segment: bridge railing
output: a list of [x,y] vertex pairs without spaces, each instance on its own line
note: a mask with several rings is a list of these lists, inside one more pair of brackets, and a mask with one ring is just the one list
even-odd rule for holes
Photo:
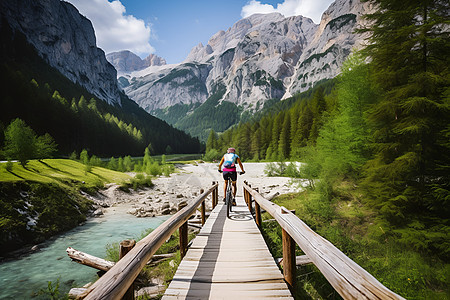
[[[295,286],[296,259],[295,252],[295,243],[297,243],[301,249],[320,271],[339,294],[345,299],[405,299],[387,288],[365,270],[339,250],[331,243],[316,233],[294,214],[285,208],[278,205],[266,199],[262,196],[246,182],[244,182],[244,198],[250,210],[255,212],[255,219],[258,226],[261,230],[261,209],[263,209],[271,215],[278,223],[282,227],[283,255],[283,271],[285,280],[292,290]],[[252,203],[256,204],[254,209]]]
[[190,202],[139,242],[122,258],[108,271],[93,284],[82,294],[77,298],[92,299],[121,299],[137,277],[142,269],[161,246],[178,228],[180,232],[180,250],[182,258],[186,252],[188,238],[187,235],[187,221],[196,211],[199,206],[202,206],[202,225],[205,221],[205,200],[211,193],[212,197],[212,205],[214,209],[218,202],[218,183],[213,182],[212,186],[195,199]]

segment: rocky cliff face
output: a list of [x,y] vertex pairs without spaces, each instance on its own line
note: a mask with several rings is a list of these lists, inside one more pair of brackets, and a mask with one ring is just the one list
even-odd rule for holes
[[90,21],[81,15],[73,5],[59,0],[17,0],[13,1],[0,1],[0,7],[1,25],[4,17],[14,31],[20,31],[25,35],[29,43],[35,47],[39,55],[73,82],[78,83],[100,99],[112,104],[120,104],[120,92],[116,81],[117,73],[113,66],[107,62],[104,52],[96,46],[96,42],[94,30]]
[[193,48],[183,63],[157,68],[153,67],[137,72],[131,72],[125,75],[128,80],[125,92],[140,105],[148,111],[171,106],[177,103],[188,103],[203,102],[209,97],[219,93],[222,101],[230,101],[247,110],[257,109],[268,99],[276,98],[280,99],[308,89],[320,80],[336,77],[343,62],[353,49],[359,47],[364,38],[353,33],[354,29],[360,24],[362,14],[367,13],[370,8],[367,4],[361,4],[359,0],[336,0],[323,15],[320,25],[315,24],[311,19],[300,16],[286,18],[279,13],[254,15],[239,21],[226,31],[219,31],[204,45],[200,44]]
[[305,49],[300,58],[295,68],[295,72],[288,82],[287,91],[284,97],[290,96],[298,92],[304,91],[310,88],[317,82],[324,79],[332,78],[339,74],[342,64],[350,53],[355,49],[359,49],[367,36],[356,34],[354,32],[363,22],[362,15],[372,11],[373,7],[367,3],[362,3],[358,0],[335,0],[323,14],[319,25],[312,40]]
[[151,54],[143,60],[135,54],[127,50],[118,52],[108,53],[106,56],[107,60],[115,67],[118,72],[118,77],[125,73],[141,70],[151,66],[159,66],[166,65],[165,59],[153,54]]

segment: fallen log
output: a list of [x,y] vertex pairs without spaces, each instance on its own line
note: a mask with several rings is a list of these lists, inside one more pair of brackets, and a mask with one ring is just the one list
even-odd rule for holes
[[[95,268],[102,271],[107,271],[116,263],[106,260],[102,259],[80,251],[70,247],[69,246],[66,250],[70,258],[74,261],[81,264]],[[148,264],[171,258],[175,256],[175,253],[170,253],[166,254],[154,254]]]
[[102,271],[107,271],[113,267],[115,263],[101,258],[96,257],[86,253],[82,252],[70,247],[69,246],[66,250],[66,253],[67,251],[69,257],[74,261],[81,264],[89,266]]

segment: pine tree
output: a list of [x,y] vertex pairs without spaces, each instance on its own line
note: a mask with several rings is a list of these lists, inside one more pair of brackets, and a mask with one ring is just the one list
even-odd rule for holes
[[119,157],[118,160],[117,171],[121,172],[125,172],[124,163],[124,159],[121,157]]
[[370,105],[374,100],[374,90],[368,75],[368,67],[360,55],[356,54],[347,59],[342,68],[342,73],[339,78],[339,82],[337,86],[338,104],[338,108],[335,113],[327,118],[319,132],[316,145],[315,157],[309,159],[316,161],[316,165],[319,166],[321,180],[329,185],[329,189],[333,189],[334,182],[339,179],[352,177],[351,178],[358,179],[362,167],[369,157],[368,145],[369,139],[369,130],[366,117],[366,113]]
[[257,161],[261,158],[260,149],[261,148],[262,132],[260,126],[258,122],[255,122],[252,127],[251,132],[250,151],[252,159]]
[[217,149],[217,136],[214,130],[212,129],[211,128],[206,144],[206,152],[207,152],[213,149]]
[[113,170],[117,170],[117,162],[115,158],[113,157],[111,157],[107,165],[107,168]]
[[286,113],[283,122],[282,126],[278,143],[278,149],[279,159],[284,160],[288,159],[290,155],[290,130],[291,126],[290,113]]
[[88,106],[88,104],[84,96],[81,96],[79,101],[78,104],[78,108],[81,110],[85,110],[83,111],[87,110]]
[[[375,130],[373,135],[375,156],[368,164],[366,185],[369,189],[372,201],[391,220],[397,222],[408,222],[407,212],[415,212],[433,211],[439,214],[449,213],[448,203],[442,201],[450,196],[448,189],[449,175],[441,168],[442,164],[448,166],[448,146],[442,140],[449,123],[449,104],[443,95],[449,88],[449,60],[450,46],[448,42],[448,20],[449,2],[438,0],[419,1],[415,0],[369,0],[378,7],[378,11],[366,17],[371,23],[362,31],[371,33],[370,44],[364,51],[371,60],[372,77],[382,91],[381,99],[375,106],[370,117]],[[444,188],[446,196],[439,199],[433,195],[436,185]]]
[[147,167],[148,166],[153,162],[153,159],[151,158],[150,151],[149,147],[146,147],[145,150],[143,160],[143,169],[145,170]]
[[245,160],[251,158],[251,128],[249,124],[250,123],[244,123],[238,127],[237,134],[237,139],[236,148],[238,153],[242,160]]
[[128,156],[125,157],[123,161],[123,165],[126,172],[128,172],[132,171],[134,167],[133,162],[131,158],[132,157],[128,155]]

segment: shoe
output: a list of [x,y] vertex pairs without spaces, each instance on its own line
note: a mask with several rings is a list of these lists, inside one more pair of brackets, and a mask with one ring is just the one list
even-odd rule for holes
[[226,198],[224,196],[223,201],[224,202],[226,202]]
[[233,199],[232,204],[234,206],[236,206],[237,205],[235,199]]

